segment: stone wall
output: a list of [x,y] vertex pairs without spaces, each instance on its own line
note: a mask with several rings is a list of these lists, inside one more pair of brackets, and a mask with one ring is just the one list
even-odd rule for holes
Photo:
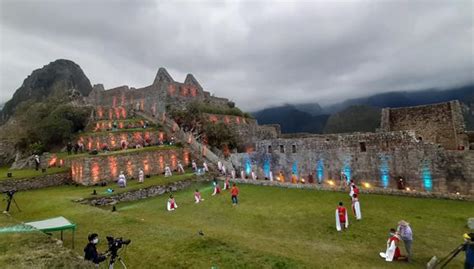
[[[80,200],[78,202],[95,206],[99,206],[112,205],[121,202],[126,202],[135,201],[148,198],[162,195],[166,193],[175,192],[184,189],[188,187],[192,184],[197,181],[194,177],[193,179],[180,181],[164,185],[158,185],[152,186],[145,188],[126,192],[109,196],[98,197],[94,197],[86,199]],[[176,202],[179,204],[179,201]],[[165,205],[162,206],[165,207]]]
[[444,192],[457,192],[474,195],[473,157],[474,151],[458,151],[450,152],[435,144],[422,141],[418,141],[415,132],[399,131],[398,132],[342,134],[338,135],[315,135],[307,137],[293,138],[283,138],[258,141],[254,152],[238,154],[234,154],[230,157],[234,167],[245,170],[248,175],[252,170],[257,172],[260,178],[267,177],[271,170],[275,178],[281,170],[288,181],[293,173],[300,178],[306,178],[311,173],[315,179],[324,182],[330,180],[339,183],[343,173],[348,180],[352,179],[359,183],[365,182],[381,188],[396,188],[396,181],[399,177],[403,177],[410,188],[417,190]]
[[67,173],[62,173],[46,175],[38,176],[32,178],[18,179],[8,179],[0,180],[0,193],[8,190],[16,190],[21,191],[48,187],[55,186],[72,183],[71,175],[68,171]]
[[160,131],[151,129],[141,129],[143,130],[131,131],[119,131],[100,133],[94,133],[87,135],[79,136],[78,141],[80,141],[85,145],[85,149],[89,151],[95,149],[101,150],[105,144],[108,146],[110,150],[117,150],[121,148],[124,141],[128,148],[134,148],[138,145],[144,146],[145,145],[157,145],[161,144],[168,139],[168,135],[164,131]]
[[[366,188],[362,185],[360,188],[360,193],[365,194],[378,194],[387,195],[404,196],[420,198],[448,199],[451,200],[474,201],[474,196],[470,195],[464,195],[453,193],[426,192],[420,191],[388,189],[382,188],[372,187]],[[283,183],[275,181],[263,180],[258,180],[242,179],[238,178],[230,181],[242,184],[248,184],[262,186],[279,187],[283,188],[300,189],[308,189],[324,191],[344,192],[349,193],[349,188],[347,187],[332,186],[327,184],[301,184]]]
[[459,101],[451,101],[446,103],[400,108],[387,108],[382,110],[381,131],[395,131],[412,130],[416,132],[417,138],[442,145],[445,149],[457,149],[461,146],[468,148],[467,136],[465,132],[465,125]]
[[116,181],[120,172],[123,171],[128,178],[138,178],[139,167],[143,169],[146,175],[154,175],[163,174],[167,163],[172,170],[176,170],[178,162],[180,160],[184,167],[188,166],[191,161],[191,155],[189,149],[185,148],[180,149],[164,150],[125,152],[122,154],[107,155],[103,156],[99,155],[95,156],[78,157],[70,160],[72,178],[75,182],[86,185],[90,185],[98,183],[102,181]]

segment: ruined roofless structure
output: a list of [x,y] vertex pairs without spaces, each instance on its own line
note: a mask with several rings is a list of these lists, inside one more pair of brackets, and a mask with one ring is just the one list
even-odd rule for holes
[[[287,181],[293,173],[299,178],[307,178],[311,173],[317,182],[323,184],[338,183],[342,177],[360,184],[389,189],[397,187],[396,182],[401,176],[410,188],[419,191],[468,194],[474,196],[474,150],[469,150],[469,137],[465,130],[459,102],[453,101],[445,103],[415,107],[383,109],[381,125],[376,133],[356,133],[320,135],[314,134],[281,134],[278,125],[258,125],[254,119],[227,115],[205,114],[209,122],[223,122],[239,134],[247,148],[245,152],[233,152],[227,160],[228,165],[236,169],[238,175],[242,169],[248,177],[253,170],[260,179],[268,178],[271,171],[275,180],[280,172],[284,174]],[[215,106],[229,107],[229,100],[212,96],[209,92],[205,91],[193,75],[188,74],[184,82],[176,82],[164,68],[160,68],[151,86],[136,89],[123,86],[107,90],[101,85],[96,85],[87,99],[88,103],[96,107],[96,116],[100,112],[105,119],[114,120],[117,110],[138,110],[152,118],[170,120],[167,116],[167,110],[172,107],[185,107],[190,101],[197,101]],[[154,166],[154,156],[145,157],[134,156],[134,160]],[[216,158],[212,159],[202,151],[194,151],[194,158],[206,159],[210,162],[215,162]],[[128,160],[126,156],[116,164],[121,169],[126,166]],[[82,167],[86,170],[92,164],[84,163]],[[183,152],[193,152],[184,146]],[[111,140],[112,134],[103,138]],[[181,159],[179,154],[172,158]],[[168,132],[163,135],[174,135]]]

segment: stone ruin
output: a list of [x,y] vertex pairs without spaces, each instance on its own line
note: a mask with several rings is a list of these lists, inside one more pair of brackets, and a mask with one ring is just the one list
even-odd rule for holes
[[[195,140],[191,133],[185,133],[166,113],[172,107],[184,108],[189,102],[196,101],[224,108],[232,107],[228,99],[215,97],[203,89],[193,75],[188,74],[184,82],[176,82],[164,68],[160,68],[152,84],[138,89],[123,86],[107,90],[100,84],[94,86],[85,102],[95,107],[90,128],[97,133],[79,137],[88,150],[96,148],[96,144],[106,143],[114,149],[119,149],[120,141],[126,140],[128,144],[135,144],[147,137],[153,146],[167,137],[175,137],[182,147],[170,150],[157,149],[130,153],[125,151],[113,156],[84,156],[67,161],[72,168],[73,179],[83,184],[93,184],[103,180],[113,180],[121,169],[131,176],[137,173],[138,168],[146,168],[148,174],[159,174],[163,172],[163,164],[168,163],[174,167],[178,160],[187,165],[192,158],[201,161],[206,160],[214,165],[218,160],[222,160],[229,170],[233,167],[239,176],[241,169],[248,178],[253,170],[259,179],[268,179],[271,171],[275,180],[281,171],[287,180],[293,173],[301,180],[311,174],[317,183],[333,185],[342,179],[353,180],[360,185],[384,188],[396,188],[398,178],[403,177],[409,190],[474,195],[474,152],[469,146],[474,136],[465,129],[459,101],[415,107],[383,109],[381,126],[375,133],[355,133],[322,135],[312,134],[281,134],[279,125],[259,125],[254,119],[231,115],[205,114],[210,122],[224,122],[238,134],[246,148],[243,152],[234,152],[226,159]],[[159,124],[161,128],[130,132],[124,127],[127,123],[146,120]],[[111,131],[111,126],[115,121],[117,130]]]

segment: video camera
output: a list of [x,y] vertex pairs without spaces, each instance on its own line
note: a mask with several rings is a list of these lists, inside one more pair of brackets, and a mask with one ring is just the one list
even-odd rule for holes
[[108,248],[109,246],[108,252],[110,252],[113,256],[114,254],[116,255],[118,250],[124,245],[127,245],[131,243],[131,240],[129,239],[124,239],[120,237],[119,238],[115,238],[111,236],[107,236],[106,238],[108,242]]
[[108,242],[108,246],[109,248],[107,252],[110,256],[109,265],[109,269],[113,269],[114,267],[115,261],[117,260],[122,264],[124,268],[127,268],[125,264],[119,256],[118,254],[118,250],[124,246],[122,245],[127,245],[131,243],[131,239],[124,239],[120,237],[118,238],[114,238],[111,236],[106,236],[106,238]]
[[5,194],[10,198],[14,197],[12,196],[18,191],[14,189],[10,190],[9,190],[2,192]]

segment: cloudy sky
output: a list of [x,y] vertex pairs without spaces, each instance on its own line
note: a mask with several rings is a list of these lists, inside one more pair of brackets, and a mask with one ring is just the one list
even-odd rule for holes
[[187,73],[193,73],[204,87],[216,95],[232,99],[242,108],[249,110],[286,103],[316,102],[328,104],[373,93],[397,90],[413,90],[435,87],[440,89],[474,82],[473,29],[473,2],[452,0],[346,1],[282,1],[278,2],[242,1],[76,1],[50,1],[0,0],[0,102],[7,101],[31,71],[59,58],[71,59],[80,65],[93,84],[102,83],[108,88],[124,85],[139,87],[151,84],[159,67],[164,66],[177,81],[183,81]]

